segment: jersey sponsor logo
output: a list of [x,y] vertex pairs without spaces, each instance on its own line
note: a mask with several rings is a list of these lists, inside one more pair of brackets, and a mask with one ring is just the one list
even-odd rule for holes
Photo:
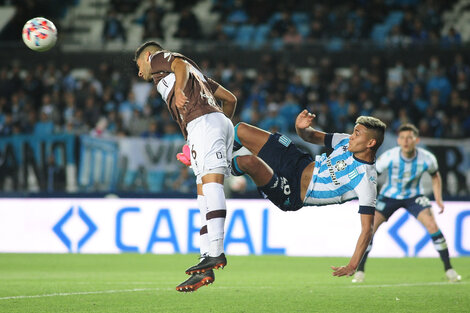
[[375,177],[374,176],[370,176],[369,179],[372,183],[377,184],[377,181]]
[[[424,233],[422,238],[415,244],[409,243],[405,239],[401,237],[400,230],[412,215],[408,212],[404,212],[402,216],[392,225],[390,227],[388,231],[389,234],[392,238],[402,250],[406,256],[417,256],[421,250],[425,247],[427,243],[431,241],[431,238],[427,232],[428,231],[423,231]],[[413,250],[409,248],[414,248],[414,253]]]
[[84,245],[97,230],[98,228],[96,225],[80,206],[77,207],[71,207],[61,218],[53,227],[53,232],[57,235],[64,245],[68,248],[69,252],[72,252],[72,240],[67,235],[64,231],[63,226],[68,222],[70,218],[76,218],[76,214],[78,217],[87,227],[88,231],[79,239],[76,252],[80,252],[81,247]]
[[345,169],[346,169],[347,165],[345,161],[344,160],[340,160],[336,162],[335,167],[337,171],[341,171]]
[[328,156],[326,162],[330,176],[334,184],[338,186],[340,183],[338,181],[336,176],[331,162],[331,158],[329,157]]

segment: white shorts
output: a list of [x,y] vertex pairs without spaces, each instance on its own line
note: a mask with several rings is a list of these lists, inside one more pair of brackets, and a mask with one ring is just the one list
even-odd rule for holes
[[188,135],[187,140],[191,153],[191,166],[197,178],[197,183],[202,183],[201,178],[207,174],[212,173],[224,174],[226,176],[230,175],[230,167],[231,162],[234,136],[234,129],[231,120],[222,113],[217,112],[204,115],[188,123],[187,128]]

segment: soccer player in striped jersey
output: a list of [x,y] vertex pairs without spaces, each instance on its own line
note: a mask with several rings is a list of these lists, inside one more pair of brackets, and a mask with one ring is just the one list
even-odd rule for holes
[[[438,252],[444,265],[447,279],[452,282],[461,281],[461,276],[452,268],[446,241],[433,216],[429,199],[423,194],[420,182],[423,174],[427,172],[431,175],[433,193],[437,205],[440,209],[439,214],[444,212],[444,204],[442,198],[441,178],[439,173],[437,160],[431,152],[415,146],[419,143],[419,131],[413,124],[404,124],[399,127],[397,141],[399,146],[386,151],[378,158],[376,166],[378,174],[388,172],[388,177],[379,194],[374,221],[374,234],[380,225],[387,220],[397,210],[402,207],[420,221],[430,234],[435,248]],[[372,246],[372,240],[354,276],[353,282],[361,282],[365,279],[364,268],[368,254]]]
[[324,154],[316,156],[315,162],[310,155],[297,148],[288,137],[277,133],[273,134],[246,123],[239,123],[235,128],[235,137],[234,148],[246,147],[253,155],[236,156],[232,160],[232,174],[239,176],[246,173],[252,178],[261,193],[283,211],[295,211],[304,206],[318,206],[339,203],[359,198],[359,210],[362,227],[354,253],[347,266],[332,267],[334,276],[353,275],[372,237],[372,233],[377,189],[376,182],[375,155],[384,138],[385,124],[376,118],[363,116],[358,118],[352,134],[326,133],[311,128],[315,115],[305,110],[298,115],[295,125],[298,135],[307,142],[326,146],[334,150],[328,155]]

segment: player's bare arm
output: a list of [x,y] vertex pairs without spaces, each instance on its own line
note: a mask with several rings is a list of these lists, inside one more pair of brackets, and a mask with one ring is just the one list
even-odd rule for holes
[[304,110],[297,116],[295,124],[297,134],[301,137],[304,141],[319,145],[324,145],[324,140],[326,133],[316,130],[311,126],[316,115],[308,112],[307,110]]
[[236,108],[237,102],[237,98],[230,91],[223,87],[224,86],[219,85],[214,94],[215,98],[218,100],[222,101],[222,109],[224,113],[227,117],[231,119],[233,116]]
[[361,222],[361,232],[357,242],[357,245],[348,265],[339,267],[332,266],[333,272],[333,276],[350,276],[354,274],[366,250],[369,243],[372,238],[373,228],[374,215],[368,214],[360,214]]
[[187,82],[189,78],[189,66],[187,62],[180,58],[175,58],[171,66],[172,71],[175,73],[175,103],[178,108],[184,110],[188,99],[184,93],[184,90],[186,86]]
[[437,204],[440,209],[439,214],[440,214],[444,212],[444,205],[442,197],[442,181],[441,176],[439,172],[436,172],[435,174],[431,176],[432,180],[432,188],[435,200]]

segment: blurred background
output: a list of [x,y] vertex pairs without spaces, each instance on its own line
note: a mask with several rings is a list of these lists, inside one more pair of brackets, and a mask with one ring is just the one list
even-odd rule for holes
[[[244,121],[268,130],[291,134],[292,138],[313,154],[324,152],[320,147],[303,145],[295,135],[294,122],[296,115],[304,108],[317,114],[316,127],[326,132],[350,132],[358,115],[374,115],[388,124],[386,140],[380,152],[395,145],[395,131],[401,123],[412,122],[421,130],[422,144],[436,155],[444,182],[444,199],[449,200],[470,200],[470,1],[405,0],[295,1],[248,0],[150,1],[124,0],[0,0],[0,197],[103,197],[111,194],[121,197],[195,197],[195,180],[191,171],[177,162],[175,156],[185,142],[153,85],[138,80],[132,52],[145,40],[157,40],[167,49],[180,52],[197,62],[204,72],[233,92],[239,100],[233,124]],[[21,42],[21,30],[26,20],[37,16],[45,17],[55,22],[59,37],[56,47],[45,53],[32,52]],[[259,197],[250,179],[230,178],[226,187],[231,197]]]

